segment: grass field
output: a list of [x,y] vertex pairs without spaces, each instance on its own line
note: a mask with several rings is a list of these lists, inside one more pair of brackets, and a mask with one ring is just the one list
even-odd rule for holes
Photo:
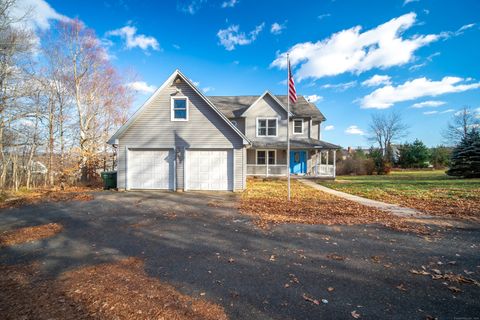
[[459,179],[450,177],[440,170],[434,171],[395,171],[388,175],[376,176],[338,176],[336,181],[332,182],[319,181],[319,183],[330,188],[376,200],[403,205],[425,211],[431,214],[446,214],[458,216],[471,216],[480,217],[480,179]]

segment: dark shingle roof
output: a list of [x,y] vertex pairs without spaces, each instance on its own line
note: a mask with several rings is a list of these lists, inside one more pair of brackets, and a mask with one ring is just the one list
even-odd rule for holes
[[[328,142],[311,138],[290,138],[290,144],[292,148],[305,148],[328,149],[341,149],[341,147],[337,145],[329,143]],[[287,141],[258,141],[252,140],[252,147],[257,148],[283,148],[281,149],[287,148]]]
[[[261,96],[206,96],[227,118],[233,118],[238,117]],[[315,120],[324,121],[325,117],[313,103],[309,103],[303,96],[298,96],[297,102],[295,105],[291,105],[291,111],[295,116],[304,117],[311,117]],[[287,95],[274,95],[286,108],[288,96]]]

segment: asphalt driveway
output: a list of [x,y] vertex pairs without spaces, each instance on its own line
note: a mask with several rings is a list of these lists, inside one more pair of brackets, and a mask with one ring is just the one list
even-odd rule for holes
[[[257,229],[248,216],[240,215],[235,208],[237,195],[230,193],[110,192],[96,192],[94,200],[86,202],[80,201],[45,203],[0,211],[0,232],[14,228],[58,222],[64,226],[64,230],[54,237],[31,243],[0,249],[0,260],[4,265],[40,261],[44,270],[54,277],[79,266],[108,262],[132,256],[144,258],[147,273],[169,283],[185,294],[197,296],[205,292],[205,298],[224,307],[231,319],[353,319],[351,313],[354,309],[362,319],[382,318],[397,319],[424,319],[429,316],[445,319],[478,319],[480,315],[480,288],[474,284],[452,283],[463,291],[454,295],[447,287],[453,284],[443,280],[434,280],[429,276],[411,274],[409,270],[434,269],[480,279],[480,227],[476,225],[442,231],[437,237],[426,237],[395,231],[374,225],[340,226],[306,225],[279,225],[268,231]],[[306,300],[304,296],[317,300],[319,304]]]

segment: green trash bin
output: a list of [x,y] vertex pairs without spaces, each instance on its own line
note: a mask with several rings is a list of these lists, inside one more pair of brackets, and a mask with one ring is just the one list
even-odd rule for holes
[[104,183],[104,189],[106,190],[111,189],[115,189],[117,186],[117,172],[115,171],[106,171],[101,173],[101,176]]

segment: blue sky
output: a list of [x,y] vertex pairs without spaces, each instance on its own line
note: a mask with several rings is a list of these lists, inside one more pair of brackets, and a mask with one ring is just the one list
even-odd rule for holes
[[466,105],[480,109],[480,13],[480,1],[417,0],[361,1],[332,0],[318,1],[183,0],[179,1],[97,1],[23,0],[41,7],[38,18],[47,21],[61,17],[78,17],[97,33],[107,46],[113,64],[125,70],[134,70],[138,76],[135,86],[139,89],[134,110],[148,97],[153,88],[160,85],[175,68],[179,68],[209,95],[241,95],[260,94],[267,89],[278,94],[286,94],[285,52],[290,52],[299,94],[311,97],[327,119],[323,126],[323,139],[344,146],[367,146],[366,133],[371,113],[399,110],[410,127],[409,135],[405,140],[422,139],[428,146],[443,143],[440,133],[456,110]]

